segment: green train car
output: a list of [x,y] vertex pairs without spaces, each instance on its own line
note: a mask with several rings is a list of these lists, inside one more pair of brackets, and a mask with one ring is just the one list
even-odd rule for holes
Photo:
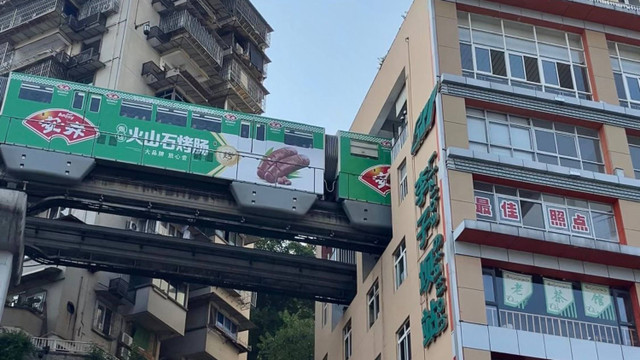
[[[102,161],[155,168],[303,192],[318,195],[325,195],[328,189],[335,189],[335,198],[384,205],[390,205],[388,174],[391,160],[389,140],[345,131],[326,138],[324,128],[265,117],[100,88],[61,80],[16,73],[9,76],[0,112],[0,143],[23,148],[40,149]],[[329,137],[334,144],[334,154],[327,159],[329,151],[324,145]],[[327,166],[333,169],[330,173],[324,174]]]

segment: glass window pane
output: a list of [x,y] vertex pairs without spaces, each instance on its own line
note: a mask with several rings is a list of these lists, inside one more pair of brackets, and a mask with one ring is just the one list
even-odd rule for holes
[[612,240],[617,240],[615,223],[613,215],[598,213],[592,213],[593,225],[595,234],[597,239]]
[[491,50],[491,54],[492,70],[493,74],[501,76],[507,76],[506,70],[506,66],[504,53],[503,51]]
[[585,162],[583,164],[583,169],[589,171],[603,173],[604,171],[604,167],[603,165]]
[[621,71],[619,59],[616,57],[611,57],[610,60],[611,66],[614,72],[617,71]]
[[595,202],[591,202],[590,205],[591,205],[591,209],[594,210],[598,211],[612,214],[613,213],[613,209],[611,205],[610,204]]
[[624,72],[627,73],[638,75],[640,75],[640,62],[622,59],[621,61],[621,65]]
[[469,140],[483,143],[487,142],[485,125],[485,121],[474,118],[468,118],[468,130]]
[[520,201],[523,217],[523,225],[538,228],[544,229],[545,227],[544,217],[541,203],[536,203],[522,200]]
[[101,98],[101,97],[92,96],[90,102],[90,109],[88,109],[92,112],[98,112],[100,108]]
[[477,70],[480,71],[487,72],[491,72],[491,68],[489,50],[482,48],[476,48],[476,62]]
[[490,151],[490,153],[498,155],[502,155],[510,157],[512,156],[510,148],[506,148],[497,146],[491,146]]
[[627,76],[626,78],[629,91],[629,97],[630,99],[640,101],[640,84],[638,78]]
[[462,43],[460,43],[461,58],[462,68],[468,70],[472,70],[473,72],[473,66],[472,49],[471,45]]
[[517,189],[515,188],[502,186],[496,185],[495,188],[496,193],[501,194],[513,196],[517,196]]
[[539,51],[542,56],[565,61],[570,61],[569,56],[568,48],[538,43]]
[[524,149],[532,149],[532,145],[530,135],[529,128],[521,128],[512,126],[510,129],[511,137],[511,141],[514,147]]
[[534,41],[527,40],[514,38],[506,36],[506,42],[507,50],[519,52],[536,55],[536,45]]
[[514,150],[513,153],[513,157],[516,158],[528,160],[534,160],[534,154],[531,152]]
[[72,103],[72,107],[75,109],[82,109],[84,100],[85,94],[81,92],[75,92],[74,94],[74,98]]
[[541,193],[533,191],[524,190],[520,189],[518,192],[520,197],[525,199],[540,200],[541,200]]
[[617,93],[619,99],[627,99],[626,92],[624,87],[624,83],[623,79],[622,74],[616,73],[614,73],[614,78],[616,86]]
[[523,79],[525,79],[525,71],[522,56],[510,54],[509,57],[511,77]]
[[566,199],[568,206],[579,207],[579,208],[588,209],[588,202],[584,200],[569,198]]
[[640,169],[640,147],[633,146],[629,146],[634,170],[635,169]]
[[565,200],[564,197],[560,196],[553,195],[549,194],[543,194],[543,198],[545,202],[563,205],[565,204]]
[[459,36],[459,40],[469,42],[471,42],[471,37],[470,30],[467,28],[459,27],[458,30]]
[[547,129],[553,129],[553,123],[549,121],[544,120],[534,119],[533,121],[533,125],[536,127]]
[[587,79],[586,68],[581,66],[575,65],[573,66],[576,85],[576,88],[578,91],[589,92],[589,89]]
[[506,34],[530,39],[534,39],[533,30],[533,26],[517,22],[507,21],[503,21],[504,25],[504,30]]
[[497,18],[493,17],[475,14],[471,14],[471,27],[475,29],[480,29],[492,31],[497,32],[502,32],[501,20]]
[[483,281],[485,297],[485,301],[490,302],[495,302],[495,294],[493,280],[493,276],[490,274],[483,274]]
[[615,297],[616,304],[618,309],[618,313],[620,322],[625,323],[629,323],[632,318],[631,313],[632,315],[630,303],[627,298],[627,297],[622,294],[617,294]]
[[560,131],[569,133],[574,134],[575,132],[575,126],[556,122],[554,125],[556,131]]
[[556,136],[557,141],[558,153],[565,156],[577,157],[576,142],[576,137],[568,135],[557,133]]
[[535,133],[537,149],[541,151],[556,153],[556,146],[554,133],[546,131],[536,130]]
[[602,162],[599,144],[599,140],[590,138],[579,137],[578,140],[580,148],[580,152],[582,160],[587,160],[597,162]]
[[540,41],[558,45],[566,46],[566,42],[565,35],[563,32],[546,28],[536,27],[537,40]]
[[560,85],[562,87],[568,89],[572,89],[574,88],[571,70],[571,66],[567,64],[561,63],[557,63],[557,69],[559,77]]
[[580,35],[576,34],[568,33],[567,34],[569,41],[569,45],[573,48],[583,49],[582,48],[582,43]]
[[486,144],[470,142],[469,145],[469,149],[475,151],[488,152],[488,148]]
[[503,36],[497,34],[481,31],[473,30],[472,35],[474,43],[494,47],[503,48]]
[[489,130],[491,142],[492,146],[494,144],[499,145],[503,145],[510,146],[509,133],[509,129],[507,125],[500,124],[491,122],[489,126]]
[[578,135],[588,136],[591,137],[595,138],[599,138],[598,132],[597,130],[578,126],[576,128]]
[[540,79],[538,63],[537,59],[535,58],[525,56],[524,59],[526,75],[526,79],[531,82],[540,83]]
[[548,164],[552,164],[557,165],[558,163],[558,158],[555,156],[546,155],[542,154],[537,154],[538,163],[539,162],[540,162]]
[[581,169],[581,164],[579,160],[576,160],[564,158],[560,158],[560,165],[563,166],[572,168],[577,169]]
[[554,62],[543,60],[542,63],[544,78],[546,84],[559,85],[559,83],[557,75],[557,70],[556,63]]

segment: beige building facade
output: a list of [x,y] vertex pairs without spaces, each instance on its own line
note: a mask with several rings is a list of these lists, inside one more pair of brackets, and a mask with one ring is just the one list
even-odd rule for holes
[[524,1],[426,0],[413,3],[352,124],[351,131],[394,138],[391,169],[393,237],[382,255],[357,254],[358,279],[356,296],[348,307],[316,303],[315,359],[474,359],[640,359],[637,325],[640,314],[640,235],[636,219],[640,211],[640,126],[640,4],[636,1]]
[[[269,45],[270,26],[248,0],[0,0],[0,76],[15,71],[140,94],[258,114],[264,112],[267,91],[263,84],[269,60],[265,52]],[[10,289],[1,326],[6,328],[23,330],[33,336],[37,348],[84,356],[95,346],[120,359],[128,360],[135,351],[148,359],[246,359],[248,350],[248,329],[254,327],[248,317],[256,295],[250,292],[193,285],[150,278],[43,265],[26,262],[20,286]],[[41,216],[98,225],[227,244],[234,246],[252,246],[245,238],[233,233],[186,227],[180,225],[79,210],[58,208],[45,212]]]

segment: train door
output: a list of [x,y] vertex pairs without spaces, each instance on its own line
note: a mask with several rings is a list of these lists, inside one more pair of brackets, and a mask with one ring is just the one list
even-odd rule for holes
[[252,148],[252,153],[258,156],[262,156],[266,153],[267,149],[266,132],[266,124],[258,122],[254,122],[254,132]]
[[252,150],[252,135],[251,122],[242,119],[240,126],[238,140],[236,149],[244,156],[250,154]]

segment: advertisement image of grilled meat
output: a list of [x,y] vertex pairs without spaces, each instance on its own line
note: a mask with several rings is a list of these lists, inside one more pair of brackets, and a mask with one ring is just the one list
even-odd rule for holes
[[257,176],[269,183],[275,183],[283,185],[291,185],[291,181],[288,176],[300,169],[309,166],[310,160],[306,155],[298,154],[298,152],[295,148],[289,147],[285,147],[273,151],[262,159],[257,169]]

